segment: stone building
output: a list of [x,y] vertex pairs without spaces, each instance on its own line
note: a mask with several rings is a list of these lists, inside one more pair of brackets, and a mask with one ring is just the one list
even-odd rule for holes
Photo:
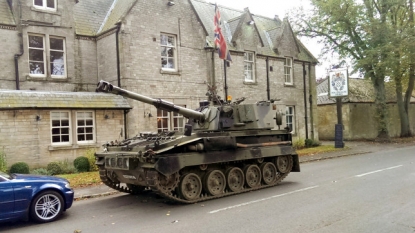
[[[94,93],[96,83],[100,80],[105,80],[128,90],[155,98],[160,98],[188,108],[197,108],[200,101],[206,99],[207,84],[216,86],[219,94],[224,97],[225,90],[233,98],[246,97],[246,101],[253,102],[260,100],[278,99],[287,105],[286,119],[293,131],[294,138],[309,138],[318,139],[316,120],[315,66],[318,62],[295,36],[288,21],[255,15],[247,9],[239,10],[219,6],[222,19],[222,29],[232,56],[232,62],[226,63],[219,59],[214,49],[213,36],[214,5],[202,0],[51,0],[9,0],[0,2],[0,37],[5,51],[0,54],[0,95],[8,97],[0,100],[0,147],[6,154],[9,163],[25,160],[31,155],[30,165],[42,166],[51,161],[67,158],[72,159],[84,153],[85,149],[98,147],[106,141],[133,136],[142,131],[160,132],[167,130],[181,131],[185,120],[182,116],[158,110],[154,106],[113,95]],[[63,130],[56,130],[54,117],[64,111],[72,124],[66,137],[57,137],[56,133],[63,134]],[[93,131],[93,139],[86,142],[79,141],[78,122],[88,115],[88,131]],[[42,127],[26,130],[26,125],[40,125]],[[25,138],[32,138],[29,146]],[[17,141],[25,143],[15,145]],[[12,132],[13,140],[9,139]]]

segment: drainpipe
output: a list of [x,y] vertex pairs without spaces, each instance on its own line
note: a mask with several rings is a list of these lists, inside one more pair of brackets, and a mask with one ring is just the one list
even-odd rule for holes
[[266,60],[266,76],[267,90],[266,88],[267,94],[267,100],[270,100],[270,90],[269,75],[269,57],[267,57]]
[[[314,141],[315,140],[314,131],[314,126],[313,109],[313,97],[312,93],[313,93],[311,88],[313,87],[311,79],[312,79],[311,74],[311,64],[309,61],[308,66],[309,81],[309,85],[310,91],[309,89],[310,96],[309,94],[310,111],[310,115],[311,133],[311,137]],[[315,80],[315,77],[314,78]]]
[[[121,26],[121,22],[119,22],[115,25],[117,25],[116,35],[116,56],[117,74],[117,81],[118,87],[122,88],[121,87],[121,80],[120,67],[120,63],[119,44],[119,34]],[[124,139],[128,138],[127,137],[127,115],[128,111],[124,111]]]
[[305,127],[306,139],[308,139],[308,123],[307,106],[307,100],[306,83],[306,73],[307,73],[305,69],[305,64],[303,61],[303,79],[304,99],[304,103],[305,119]]
[[16,90],[20,90],[19,71],[18,63],[19,57],[23,55],[24,51],[23,46],[23,37],[21,21],[21,5],[20,0],[18,1],[19,9],[19,21],[17,24],[18,33],[19,39],[20,53],[14,55],[15,74]]

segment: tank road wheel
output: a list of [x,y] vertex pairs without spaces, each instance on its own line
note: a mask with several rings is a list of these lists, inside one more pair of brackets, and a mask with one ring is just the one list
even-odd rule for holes
[[290,172],[293,166],[293,161],[292,156],[288,155],[284,155],[286,156],[278,156],[276,160],[276,166],[279,172],[283,173],[287,173]]
[[227,184],[227,188],[233,192],[236,192],[241,191],[244,185],[244,175],[243,171],[239,168],[238,167],[234,167],[229,169],[228,169],[226,173]]
[[202,190],[202,184],[201,180],[197,174],[193,173],[189,173],[182,177],[179,187],[179,192],[182,197],[187,200],[193,200],[199,198],[200,195]]
[[276,167],[273,163],[269,162],[268,162],[261,164],[260,169],[261,167],[262,176],[262,180],[266,185],[270,185],[274,183],[277,179],[277,171]]
[[253,188],[259,186],[261,183],[261,172],[260,168],[256,165],[249,165],[244,168],[245,173],[245,177],[246,183],[248,187]]
[[170,193],[172,191],[177,187],[179,183],[180,177],[179,172],[178,174],[177,172],[173,174],[168,176],[165,176],[161,174],[159,174],[158,179],[158,189],[161,190],[166,193]]
[[212,170],[207,173],[204,178],[204,183],[203,181],[205,191],[211,195],[215,196],[224,193],[224,191],[226,186],[226,182],[225,175],[219,170]]

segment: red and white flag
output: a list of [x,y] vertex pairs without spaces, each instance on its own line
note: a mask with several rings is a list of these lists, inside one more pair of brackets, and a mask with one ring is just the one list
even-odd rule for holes
[[214,34],[215,40],[214,38],[215,45],[218,51],[219,57],[220,58],[228,61],[232,61],[231,58],[229,50],[227,49],[227,45],[226,40],[223,36],[221,29],[221,21],[219,9],[217,5],[218,4],[215,4],[215,8],[214,25]]

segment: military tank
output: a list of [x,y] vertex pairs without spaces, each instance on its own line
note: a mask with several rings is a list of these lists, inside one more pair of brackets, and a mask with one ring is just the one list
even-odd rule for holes
[[105,81],[99,81],[96,91],[116,94],[152,105],[159,109],[180,114],[189,119],[182,132],[142,133],[122,141],[112,141],[103,145],[103,151],[95,153],[96,161],[102,182],[108,186],[117,190],[134,194],[149,190],[169,200],[182,203],[193,203],[274,186],[280,182],[291,172],[300,172],[300,168],[298,156],[292,146],[292,136],[288,127],[283,127],[285,106],[277,100],[261,101],[251,104],[242,104],[244,97],[232,102],[223,100],[215,93],[214,88],[210,88],[207,94],[208,100],[200,102],[200,106],[196,110],[188,109],[160,99],[156,99],[141,95],[115,86]]

